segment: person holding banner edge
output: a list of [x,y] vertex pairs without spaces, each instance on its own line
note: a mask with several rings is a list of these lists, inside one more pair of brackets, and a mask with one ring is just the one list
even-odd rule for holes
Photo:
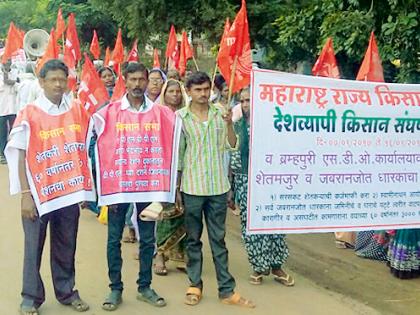
[[268,276],[271,272],[274,276],[274,280],[286,286],[294,286],[294,281],[293,277],[286,273],[282,268],[287,259],[289,254],[288,247],[285,240],[285,235],[279,234],[251,235],[247,235],[246,230],[247,223],[248,179],[249,138],[250,116],[250,92],[249,88],[244,88],[240,93],[239,99],[242,111],[242,116],[235,124],[235,131],[238,135],[239,139],[239,150],[233,152],[231,162],[231,168],[234,175],[234,183],[239,199],[242,238],[247,252],[249,262],[253,270],[249,280],[250,284],[259,285],[263,283],[263,276]]
[[255,304],[234,291],[235,287],[235,281],[228,269],[228,252],[225,242],[225,225],[227,206],[227,193],[230,188],[229,181],[223,163],[225,149],[237,147],[237,140],[233,127],[231,110],[224,113],[209,102],[211,85],[211,80],[205,72],[196,72],[189,76],[186,82],[186,90],[191,99],[191,103],[186,107],[177,111],[177,115],[182,119],[183,129],[180,145],[177,203],[180,207],[183,201],[184,207],[185,224],[187,233],[187,269],[190,285],[186,293],[184,303],[188,305],[197,305],[202,298],[203,282],[201,277],[203,260],[201,239],[203,228],[203,215],[206,222],[210,245],[215,266],[218,285],[219,299],[225,304],[254,308]]

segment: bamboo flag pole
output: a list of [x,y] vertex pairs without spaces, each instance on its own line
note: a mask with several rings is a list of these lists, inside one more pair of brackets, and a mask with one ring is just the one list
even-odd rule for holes
[[62,34],[62,45],[63,53],[64,55],[65,44],[64,31]]
[[215,66],[215,67],[213,72],[211,85],[211,89],[213,92],[214,87],[215,75],[216,77],[217,69],[218,69],[217,60]]
[[198,65],[194,56],[192,56],[193,61],[195,65],[197,71],[199,71],[199,69]]
[[232,69],[231,74],[229,87],[228,100],[227,105],[227,109],[229,109],[230,104],[232,96],[232,91],[234,83],[236,70],[237,65],[238,55],[235,55],[235,59],[234,60]]
[[165,71],[168,71],[168,56],[167,58],[166,56],[165,61],[164,67]]

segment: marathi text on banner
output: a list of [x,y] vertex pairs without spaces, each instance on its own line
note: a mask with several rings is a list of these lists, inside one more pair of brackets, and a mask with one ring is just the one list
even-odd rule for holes
[[254,70],[252,84],[251,149],[249,181],[248,233],[298,233],[420,227],[420,85],[410,85],[361,82],[304,76],[260,70]]

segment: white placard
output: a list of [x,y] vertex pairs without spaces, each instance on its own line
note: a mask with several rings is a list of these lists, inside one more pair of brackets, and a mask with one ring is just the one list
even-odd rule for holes
[[248,196],[248,219],[247,232],[251,234],[266,233],[302,233],[412,228],[420,225],[420,85],[378,83],[331,79],[255,69],[252,74],[249,187]]

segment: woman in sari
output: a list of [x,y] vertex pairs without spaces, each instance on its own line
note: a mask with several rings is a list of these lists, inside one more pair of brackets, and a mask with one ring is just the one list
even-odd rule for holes
[[234,174],[234,182],[235,188],[239,196],[239,201],[242,237],[248,256],[249,262],[253,270],[249,282],[256,285],[262,284],[263,276],[267,276],[272,273],[276,281],[286,286],[294,286],[294,279],[281,268],[286,261],[289,253],[287,245],[285,241],[285,235],[278,234],[256,235],[246,235],[247,217],[248,170],[249,145],[250,107],[250,93],[248,88],[241,91],[239,99],[242,109],[242,118],[235,123],[235,131],[239,137],[239,150],[233,152],[231,160],[231,167]]
[[386,261],[391,273],[396,277],[402,279],[408,279],[420,277],[420,229],[402,229],[400,230],[359,232],[356,241],[356,254],[361,257],[378,260]]
[[[163,203],[163,219],[157,223],[157,229],[156,237],[157,241],[157,253],[155,257],[155,262],[153,268],[155,274],[160,275],[167,275],[168,271],[165,262],[169,259],[178,263],[177,268],[181,270],[185,270],[185,239],[186,231],[184,225],[184,219],[182,209],[178,209],[175,204],[169,203]],[[185,93],[182,85],[178,80],[170,79],[165,82],[160,95],[160,104],[166,106],[175,111],[183,107],[185,100]]]

